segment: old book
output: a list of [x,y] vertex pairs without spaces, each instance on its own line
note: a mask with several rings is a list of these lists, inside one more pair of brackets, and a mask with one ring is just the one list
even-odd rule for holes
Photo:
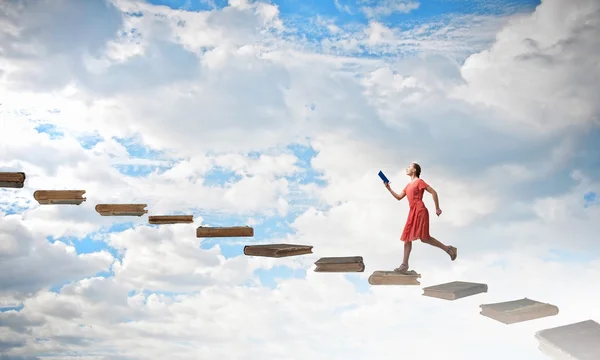
[[148,204],[99,204],[94,208],[100,215],[105,216],[142,216],[149,211],[144,209]]
[[314,271],[317,272],[363,272],[365,268],[362,256],[355,256],[351,257],[325,257],[320,259],[315,262],[316,267]]
[[423,296],[435,297],[436,298],[448,300],[454,300],[478,294],[487,292],[488,288],[487,284],[457,281],[452,282],[424,288]]
[[189,223],[193,223],[193,215],[157,215],[153,216],[149,216],[148,219],[150,224],[166,224]]
[[482,310],[480,314],[506,324],[511,324],[540,318],[550,316],[556,315],[560,312],[557,306],[533,300],[526,298],[504,302],[480,305]]
[[196,235],[198,237],[250,237],[254,236],[254,228],[247,226],[219,227],[205,227],[201,226],[197,228]]
[[565,325],[536,332],[535,336],[539,342],[539,349],[546,355],[555,360],[596,360],[600,359],[600,324],[592,320],[588,320],[580,322]]
[[269,244],[265,245],[248,245],[244,247],[244,254],[248,256],[257,256],[278,258],[285,257],[309,254],[312,254],[312,250],[313,246],[303,245],[281,244]]
[[23,188],[26,177],[24,172],[0,172],[0,187],[7,188]]
[[368,279],[369,284],[374,285],[420,285],[418,279],[422,276],[413,270],[411,270],[404,273],[405,274],[393,271],[375,271]]
[[79,205],[87,200],[82,196],[85,194],[86,190],[36,190],[33,195],[34,199],[40,204],[45,205],[59,204],[74,205]]

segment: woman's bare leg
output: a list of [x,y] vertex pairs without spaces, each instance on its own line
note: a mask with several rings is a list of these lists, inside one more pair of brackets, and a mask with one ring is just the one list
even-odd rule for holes
[[412,249],[412,242],[408,241],[404,243],[404,255],[402,264],[397,268],[394,269],[395,272],[403,273],[403,274],[407,272],[408,270],[408,263],[410,255],[410,253]]
[[439,248],[445,251],[447,251],[449,247],[439,241],[433,237],[430,236],[430,238],[425,240],[423,239],[421,239],[422,242]]
[[421,241],[425,243],[439,248],[443,250],[450,255],[453,261],[456,257],[456,248],[452,247],[453,246],[448,246],[442,243],[433,237],[430,236],[430,238],[426,240],[421,239]]
[[408,264],[410,255],[412,248],[412,242],[410,241],[406,241],[404,244],[404,252],[403,263],[408,269]]

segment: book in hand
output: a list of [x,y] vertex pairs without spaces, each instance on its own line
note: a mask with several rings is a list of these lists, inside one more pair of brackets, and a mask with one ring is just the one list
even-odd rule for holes
[[384,175],[382,171],[379,171],[378,176],[379,174],[379,176],[383,181],[383,182],[387,184],[388,182],[389,184],[389,182],[388,178]]

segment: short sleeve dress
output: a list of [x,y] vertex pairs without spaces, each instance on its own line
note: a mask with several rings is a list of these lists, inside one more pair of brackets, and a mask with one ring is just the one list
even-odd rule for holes
[[417,180],[408,184],[404,189],[409,205],[409,214],[403,231],[400,239],[405,242],[410,242],[419,239],[426,240],[430,238],[429,229],[429,214],[422,199],[425,190],[429,185],[421,179],[417,179]]

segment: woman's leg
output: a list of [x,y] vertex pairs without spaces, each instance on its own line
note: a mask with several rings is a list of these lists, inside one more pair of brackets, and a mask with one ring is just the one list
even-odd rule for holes
[[421,239],[421,241],[425,243],[439,248],[443,250],[450,255],[452,260],[456,259],[457,253],[456,248],[452,247],[453,246],[448,246],[442,243],[433,237],[430,236],[429,239],[425,240]]
[[405,241],[404,244],[404,252],[403,261],[401,265],[397,268],[393,270],[401,273],[408,271],[408,264],[410,255],[412,248],[412,242],[410,241]]
[[439,248],[445,251],[447,251],[449,247],[439,241],[433,237],[430,236],[429,239],[421,239],[421,241],[425,243]]
[[412,248],[412,242],[410,241],[406,241],[404,244],[404,251],[403,264],[407,266],[408,268],[409,259]]

